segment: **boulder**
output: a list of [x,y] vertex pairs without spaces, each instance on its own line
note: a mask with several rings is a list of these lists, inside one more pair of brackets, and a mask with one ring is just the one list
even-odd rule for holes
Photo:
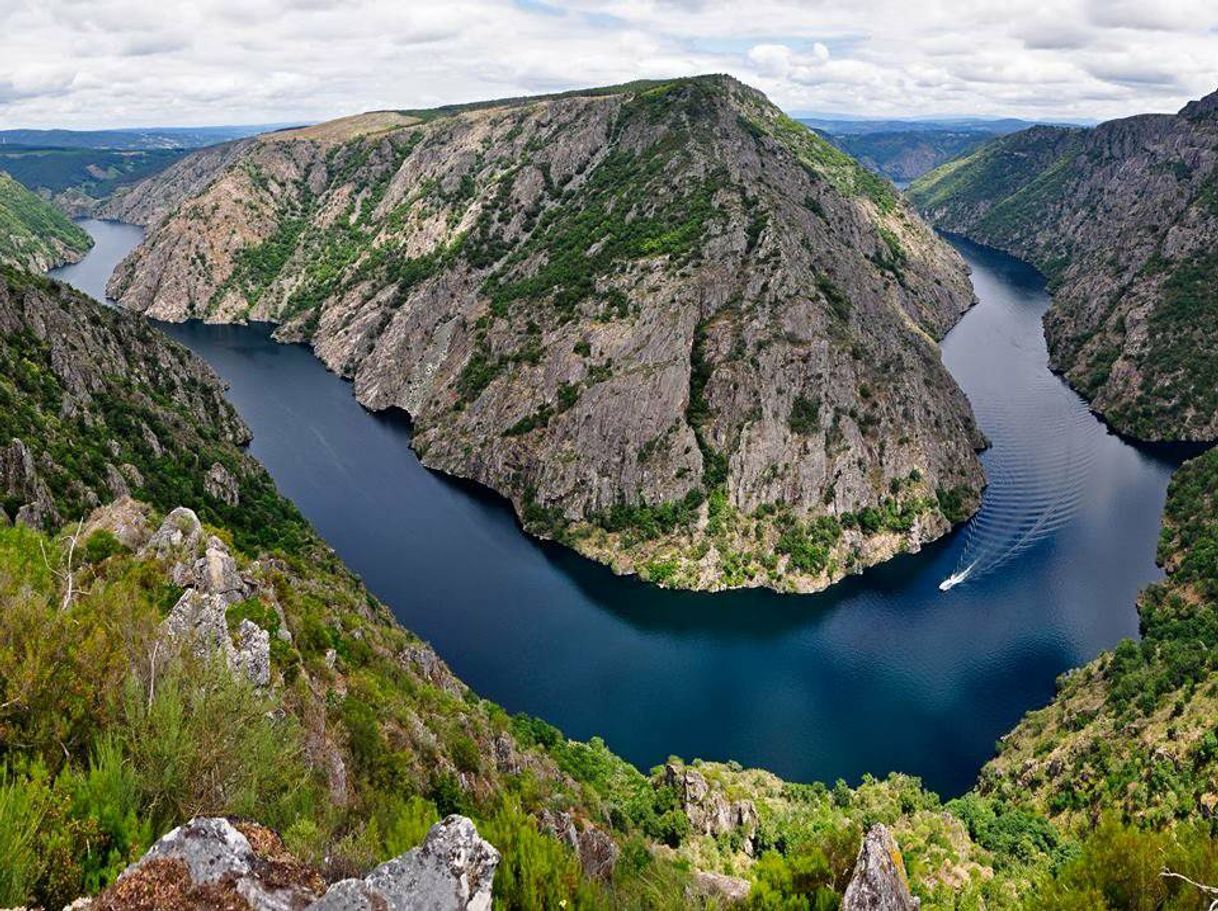
[[749,881],[738,877],[703,871],[695,871],[690,884],[687,889],[687,895],[692,904],[712,902],[717,906],[739,904],[747,899],[751,887]]
[[500,859],[498,851],[479,836],[472,822],[464,817],[453,815],[432,827],[422,845],[376,868],[361,880],[351,879],[335,883],[322,898],[310,906],[310,911],[380,911],[488,911],[491,907],[493,877]]
[[257,911],[278,911],[309,906],[325,888],[319,875],[285,853],[280,837],[265,827],[218,818],[195,818],[159,839],[140,860],[126,869],[115,883],[94,899],[91,911],[124,911],[169,908],[191,911],[209,908],[251,908]]
[[868,831],[860,848],[853,873],[843,898],[841,911],[917,911],[921,903],[911,894],[902,856],[893,836],[883,824],[876,824]]
[[470,819],[452,816],[434,825],[420,846],[377,867],[363,879],[343,880],[326,889],[320,874],[288,855],[279,836],[263,826],[220,818],[196,818],[166,834],[92,902],[92,911],[124,911],[171,908],[180,911],[226,908],[270,911],[490,911],[491,889],[500,854],[479,836]]

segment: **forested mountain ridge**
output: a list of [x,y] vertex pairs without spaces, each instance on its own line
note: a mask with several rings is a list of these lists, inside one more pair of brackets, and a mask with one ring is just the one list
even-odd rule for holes
[[949,163],[917,181],[908,192],[914,203],[939,227],[1012,252],[1036,264],[1050,279],[1055,299],[1045,321],[1052,363],[1118,431],[1146,440],[1212,440],[1218,437],[1218,301],[1214,252],[1218,220],[1218,93],[1185,106],[1177,115],[1146,115],[1108,122],[1089,129],[1039,127],[997,139],[967,157]]
[[511,498],[526,528],[659,584],[704,590],[757,585],[807,592],[941,535],[975,510],[983,478],[974,451],[981,443],[966,401],[942,365],[935,342],[973,301],[961,259],[926,228],[890,185],[779,112],[762,95],[726,77],[702,77],[428,111],[380,112],[202,150],[116,200],[107,213],[150,225],[147,240],[117,270],[109,289],[124,305],[163,319],[275,320],[280,339],[307,340],[330,368],[353,379],[358,400],[375,409],[402,407],[415,421],[414,442],[425,465],[485,484]]
[[0,264],[37,272],[78,259],[93,244],[88,234],[74,224],[59,210],[33,193],[0,169]]

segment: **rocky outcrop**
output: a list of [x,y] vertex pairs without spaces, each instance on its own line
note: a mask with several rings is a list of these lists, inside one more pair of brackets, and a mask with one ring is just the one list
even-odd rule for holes
[[1028,259],[1049,277],[1054,301],[1044,321],[1052,364],[1120,432],[1147,440],[1212,440],[1218,438],[1218,303],[1212,289],[1218,274],[1218,92],[1171,115],[1146,115],[1108,122],[1087,130],[1041,127],[1004,137],[926,176],[909,189],[912,199],[939,226]]
[[242,575],[226,544],[215,536],[205,536],[201,523],[194,511],[180,507],[169,514],[144,546],[142,552],[170,564],[169,574],[172,581],[185,589],[164,621],[165,634],[172,640],[189,646],[201,655],[222,654],[232,672],[242,674],[257,687],[270,684],[270,634],[248,618],[241,619],[234,636],[229,630],[228,607],[253,596],[255,585]]
[[412,115],[370,115],[200,151],[128,194],[115,214],[149,224],[147,240],[116,269],[109,291],[126,306],[159,318],[278,322],[281,340],[307,340],[330,368],[353,379],[358,400],[373,409],[400,408],[412,415],[415,447],[427,466],[483,483],[511,498],[526,529],[664,585],[704,589],[756,586],[807,592],[937,537],[976,508],[982,477],[974,449],[981,444],[966,401],[943,367],[935,343],[974,299],[961,260],[923,225],[892,187],[777,110],[760,94],[724,76]]
[[866,834],[857,858],[854,871],[843,898],[841,911],[917,911],[921,904],[911,894],[902,856],[893,836],[883,824],[875,824]]
[[572,848],[578,857],[585,875],[606,882],[612,881],[613,872],[621,851],[610,835],[593,825],[579,821],[570,813],[564,811],[544,810],[539,817],[539,825],[542,830]]
[[697,833],[714,837],[736,831],[740,833],[745,852],[752,855],[759,818],[754,803],[746,799],[730,801],[697,770],[670,763],[665,766],[662,782],[673,788],[693,830]]
[[277,833],[258,825],[219,818],[196,818],[165,835],[91,903],[93,911],[150,911],[167,908],[189,911],[219,908],[248,909],[252,911],[351,911],[355,909],[404,911],[490,911],[491,889],[500,854],[478,835],[471,820],[453,815],[431,828],[422,845],[376,868],[362,880],[343,880],[327,888],[319,874],[289,855]]
[[238,506],[240,502],[240,490],[238,481],[228,469],[217,461],[208,470],[204,477],[203,484],[206,493],[216,499],[222,501],[230,506]]
[[0,491],[11,505],[13,515],[6,517],[15,523],[37,528],[49,528],[59,524],[60,519],[48,488],[40,475],[29,447],[20,439],[13,439],[8,446],[0,448]]
[[349,911],[353,909],[388,909],[392,911],[488,911],[491,907],[493,878],[500,859],[499,851],[478,836],[472,821],[462,816],[451,816],[432,827],[422,845],[378,867],[361,880],[345,880],[334,884],[311,908],[315,911]]
[[709,904],[713,907],[737,905],[747,900],[751,887],[748,879],[722,874],[703,871],[694,871],[687,895],[692,904]]

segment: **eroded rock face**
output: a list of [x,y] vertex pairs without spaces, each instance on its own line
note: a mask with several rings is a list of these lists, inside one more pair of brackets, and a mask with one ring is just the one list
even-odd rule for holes
[[863,841],[850,882],[843,897],[842,911],[917,911],[921,903],[911,894],[902,856],[894,838],[884,825],[876,824],[868,831]]
[[240,501],[240,489],[238,481],[226,467],[217,462],[212,464],[204,477],[204,489],[207,494],[232,506],[237,506]]
[[[328,367],[354,380],[357,398],[371,409],[402,408],[414,419],[414,445],[427,466],[483,483],[510,498],[527,529],[663,585],[704,589],[756,586],[807,592],[937,537],[976,508],[982,477],[974,449],[981,444],[967,402],[943,367],[935,342],[974,300],[962,263],[891,189],[814,135],[787,120],[762,95],[726,77],[705,77],[658,87],[480,108],[416,122],[348,120],[198,152],[126,195],[114,214],[148,223],[148,239],[117,269],[109,290],[126,306],[168,320],[274,321],[279,339],[309,341]],[[275,276],[252,274],[245,254],[271,248],[291,251]],[[939,492],[957,494],[945,511]]]
[[14,515],[8,517],[15,523],[46,530],[59,523],[60,519],[46,484],[41,478],[34,457],[26,443],[20,439],[13,439],[6,447],[0,448],[0,493],[18,505]]
[[261,470],[235,446],[248,440],[250,433],[224,398],[222,384],[201,360],[142,321],[49,280],[5,269],[0,275],[0,372],[20,386],[21,405],[6,412],[8,438],[0,441],[0,500],[8,518],[54,533],[64,521],[86,515],[92,508],[126,496],[144,497],[144,472],[197,472],[199,456],[225,456],[227,464],[248,466],[251,476]]

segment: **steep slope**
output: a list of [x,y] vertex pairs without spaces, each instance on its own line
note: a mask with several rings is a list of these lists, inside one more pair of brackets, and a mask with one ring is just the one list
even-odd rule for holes
[[223,391],[210,368],[133,315],[117,312],[52,281],[0,266],[0,495],[5,518],[47,530],[117,496],[135,494],[166,510],[186,500],[196,503],[205,518],[228,525],[242,545],[289,544],[303,534],[304,524],[294,509],[278,497],[267,474],[237,447],[248,440],[248,430],[224,398]]
[[974,510],[983,478],[973,450],[981,443],[966,402],[941,364],[935,342],[973,300],[961,260],[929,232],[891,187],[728,77],[706,77],[422,112],[382,112],[264,136],[191,156],[117,201],[111,214],[150,225],[147,241],[118,268],[109,288],[124,305],[162,319],[273,320],[282,339],[307,340],[330,368],[354,379],[356,396],[371,409],[402,408],[415,420],[415,446],[426,465],[480,482],[511,498],[527,529],[662,584],[709,589],[754,585],[808,591],[939,536]]
[[1171,481],[1158,557],[1168,574],[1164,582],[1146,589],[1140,600],[1141,641],[1124,641],[1118,648],[1063,678],[1059,695],[1049,707],[1029,714],[1003,741],[999,756],[982,772],[980,792],[1003,799],[1027,801],[1063,825],[1086,824],[1107,809],[1160,828],[1199,817],[1211,820],[1218,814],[1218,662],[1214,658],[1218,642],[1218,449],[1183,465]]
[[1218,227],[1218,95],[1212,95],[1172,115],[1150,115],[1109,122],[1088,130],[1037,128],[1003,138],[920,179],[910,190],[910,197],[936,225],[1012,252],[1035,263],[1053,282],[1054,302],[1045,322],[1053,365],[1120,431],[1147,440],[1210,440],[1218,438],[1218,300],[1214,290],[1218,264],[1213,253]]
[[93,244],[88,234],[71,222],[62,212],[27,189],[5,172],[0,171],[0,264],[40,272],[57,265],[77,260]]

